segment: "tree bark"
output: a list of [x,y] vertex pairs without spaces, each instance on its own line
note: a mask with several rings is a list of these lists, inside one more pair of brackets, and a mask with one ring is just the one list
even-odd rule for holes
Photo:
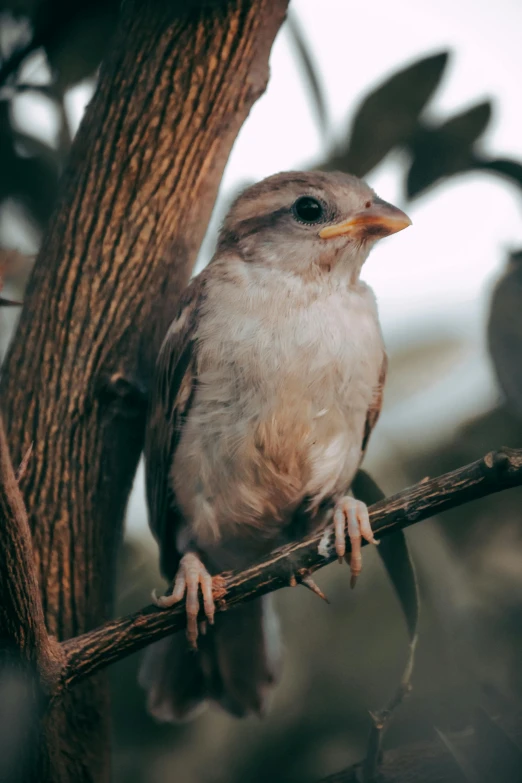
[[46,726],[40,732],[39,721],[43,717],[48,700],[58,684],[65,661],[60,645],[48,639],[34,565],[30,530],[25,509],[8,451],[3,425],[0,418],[0,697],[0,782],[5,783],[16,783],[21,780],[39,783],[48,779],[51,758],[55,750],[53,733]]
[[[3,412],[11,454],[16,465],[32,442],[34,448],[21,487],[28,510],[44,615],[49,633],[61,640],[84,633],[103,622],[110,612],[115,562],[127,500],[142,446],[146,393],[156,353],[178,295],[187,282],[212,209],[223,170],[233,142],[254,101],[264,92],[268,76],[268,54],[286,12],[287,0],[239,0],[183,3],[170,0],[126,0],[111,51],[101,70],[98,88],[79,130],[62,183],[61,195],[29,283],[18,329],[5,363],[1,388]],[[105,680],[95,679],[71,692],[49,717],[59,731],[62,769],[53,771],[52,781],[104,781],[109,779],[107,690]]]

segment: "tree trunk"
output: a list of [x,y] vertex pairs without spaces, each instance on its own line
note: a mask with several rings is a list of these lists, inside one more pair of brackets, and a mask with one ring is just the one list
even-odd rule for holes
[[[98,88],[79,130],[62,184],[61,196],[29,283],[18,329],[5,363],[1,389],[4,418],[13,462],[17,465],[32,442],[34,448],[21,487],[28,510],[45,619],[49,633],[63,640],[100,625],[110,612],[116,557],[127,500],[142,447],[147,388],[159,344],[180,292],[187,282],[213,206],[222,173],[233,142],[253,103],[266,88],[269,49],[284,17],[288,0],[240,0],[178,3],[171,0],[126,0],[110,54],[102,67]],[[49,776],[54,781],[106,781],[109,777],[109,718],[105,678],[96,678],[74,689],[49,717],[58,730],[62,765]]]

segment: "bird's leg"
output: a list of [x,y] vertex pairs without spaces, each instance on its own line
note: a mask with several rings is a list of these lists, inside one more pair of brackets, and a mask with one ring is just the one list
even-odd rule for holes
[[[351,573],[351,584],[353,588],[362,568],[361,544],[362,538],[371,543],[376,544],[380,543],[375,539],[370,523],[368,509],[365,503],[356,499],[346,494],[336,502],[333,515],[333,524],[323,537],[319,545],[320,555],[325,547],[325,540],[333,528],[335,547],[340,563],[344,558],[349,562]],[[346,556],[346,531],[350,539],[351,549],[349,560]]]
[[207,620],[212,625],[214,621],[215,606],[214,602],[212,578],[197,554],[190,552],[182,556],[176,575],[171,595],[157,597],[154,593],[152,598],[158,607],[167,608],[182,600],[186,593],[187,638],[192,648],[197,648],[198,626],[198,616],[200,609],[199,586],[201,588],[204,609]]

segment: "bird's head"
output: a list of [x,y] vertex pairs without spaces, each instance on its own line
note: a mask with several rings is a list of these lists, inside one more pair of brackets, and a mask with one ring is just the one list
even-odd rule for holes
[[379,198],[365,182],[351,175],[337,172],[285,172],[270,177],[244,191],[233,204],[224,222],[218,245],[218,251],[231,250],[240,255],[245,262],[286,269],[297,274],[308,275],[313,271],[334,272],[353,279],[358,277],[361,268],[375,242],[407,227],[412,223],[405,213]]

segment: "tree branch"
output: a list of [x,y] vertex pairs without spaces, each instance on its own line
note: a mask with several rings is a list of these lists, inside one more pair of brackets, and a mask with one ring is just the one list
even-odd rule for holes
[[8,451],[2,420],[0,417],[0,725],[5,726],[6,721],[11,721],[15,728],[9,735],[11,741],[7,743],[3,731],[0,737],[0,780],[19,780],[25,783],[40,783],[48,779],[49,762],[54,749],[54,736],[45,722],[40,727],[39,719],[45,711],[50,694],[55,688],[64,663],[62,649],[56,641],[50,639],[47,634],[34,561],[31,537],[26,511]]
[[[427,479],[370,507],[371,526],[379,538],[390,534],[439,513],[496,492],[522,484],[522,450],[504,448],[472,463],[433,479]],[[185,625],[184,603],[164,611],[152,605],[133,614],[109,622],[91,632],[62,643],[66,662],[62,675],[60,688],[68,688],[98,671],[171,633],[181,630]],[[317,550],[322,533],[318,532],[301,542],[284,546],[276,550],[265,560],[241,572],[228,572],[215,579],[215,594],[218,610],[222,611],[244,602],[300,581],[309,574],[327,565],[336,559],[332,540],[327,558],[319,555]]]
[[0,417],[0,659],[15,652],[21,661],[36,665],[44,678],[51,680],[51,671],[57,669],[56,657],[59,646],[53,646],[47,635],[35,568],[30,531],[24,504],[10,459],[2,421]]

